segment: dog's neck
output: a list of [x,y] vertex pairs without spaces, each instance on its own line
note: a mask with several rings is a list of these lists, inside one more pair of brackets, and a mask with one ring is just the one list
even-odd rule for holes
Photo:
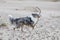
[[37,20],[37,18],[34,18],[31,14],[30,16],[31,18],[34,22],[35,24]]

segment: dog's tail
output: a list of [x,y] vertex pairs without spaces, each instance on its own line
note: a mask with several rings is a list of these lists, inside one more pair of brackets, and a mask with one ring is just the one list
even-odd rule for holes
[[12,15],[8,15],[9,20],[11,23],[12,25],[14,21],[14,19]]

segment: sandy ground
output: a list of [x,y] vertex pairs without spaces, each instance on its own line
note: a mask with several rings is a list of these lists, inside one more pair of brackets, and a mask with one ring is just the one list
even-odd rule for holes
[[[60,2],[56,3],[52,2],[51,4],[48,2],[46,3],[41,2],[39,5],[39,3],[40,2],[33,2],[35,3],[31,2],[33,3],[28,2],[26,3],[25,1],[25,3],[17,1],[19,2],[16,1],[14,3],[13,1],[9,1],[5,2],[6,1],[0,3],[0,14],[1,18],[0,19],[2,18],[2,20],[0,20],[0,24],[4,22],[8,23],[7,24],[7,27],[3,27],[3,25],[0,29],[0,40],[60,40],[60,13],[59,15],[60,11],[60,10],[59,6],[60,8],[59,3]],[[17,28],[15,31],[11,28],[15,27],[9,23],[8,19],[8,15],[10,15],[10,14],[14,16],[15,17],[20,17],[27,16],[31,15],[32,11],[31,13],[31,9],[30,11],[26,10],[21,10],[24,9],[26,6],[26,9],[29,9],[27,7],[32,7],[30,6],[34,7],[38,6],[40,8],[41,6],[41,17],[38,23],[35,27],[34,29],[30,28],[31,27],[26,27],[25,25],[24,30],[24,32],[21,32],[20,28],[19,31]],[[42,6],[45,4],[47,6],[44,6],[46,7]],[[41,4],[43,4],[43,5],[40,5]],[[34,10],[33,8],[32,10]],[[28,4],[27,5],[27,3],[28,3]],[[49,3],[49,6],[48,4]],[[29,6],[29,4],[30,4],[30,5]],[[57,6],[56,7],[56,5],[57,5]],[[17,9],[19,10],[16,10]]]

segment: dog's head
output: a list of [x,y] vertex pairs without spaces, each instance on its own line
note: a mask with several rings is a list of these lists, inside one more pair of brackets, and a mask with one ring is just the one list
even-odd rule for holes
[[32,13],[32,16],[35,18],[40,18],[40,15],[35,13],[36,14]]

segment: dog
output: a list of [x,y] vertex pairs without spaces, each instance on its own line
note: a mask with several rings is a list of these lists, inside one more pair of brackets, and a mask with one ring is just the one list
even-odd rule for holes
[[41,17],[37,14],[33,14],[31,15],[28,17],[29,16],[19,18],[15,18],[11,15],[8,15],[9,19],[12,25],[13,24],[17,26],[13,29],[15,30],[15,28],[20,28],[21,27],[22,32],[23,30],[24,25],[25,25],[29,27],[32,27],[34,30],[34,26],[35,28],[34,23],[36,23],[35,25],[37,24],[38,21],[34,19],[39,18]]

